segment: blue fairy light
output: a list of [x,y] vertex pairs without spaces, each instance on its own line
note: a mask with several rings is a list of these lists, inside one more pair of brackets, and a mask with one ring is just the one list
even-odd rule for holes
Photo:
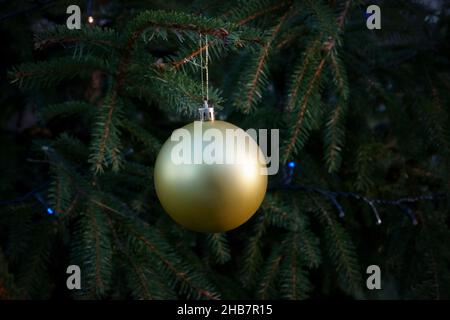
[[47,212],[49,215],[53,215],[54,213],[53,209],[49,207],[47,208]]
[[290,161],[288,164],[289,168],[295,168],[296,165],[294,161]]

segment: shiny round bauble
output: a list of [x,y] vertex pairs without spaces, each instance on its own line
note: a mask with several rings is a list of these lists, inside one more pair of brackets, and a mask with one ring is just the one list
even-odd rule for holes
[[[182,145],[186,148],[180,151],[180,141],[174,141],[174,137],[179,135],[180,129],[176,130],[162,147],[156,161],[154,169],[154,179],[157,196],[166,212],[179,224],[191,230],[209,233],[224,232],[238,227],[251,218],[263,201],[267,187],[267,169],[264,163],[264,155],[254,139],[248,133],[234,125],[224,121],[215,120],[202,122],[197,121],[183,127],[183,133],[190,135],[189,143]],[[238,140],[245,141],[246,150],[253,150],[256,152],[246,152],[236,146]],[[227,132],[235,135],[234,142],[234,148],[229,148]],[[201,158],[200,162],[194,159],[201,151]],[[182,156],[192,161],[179,161]],[[197,134],[200,127],[202,134]],[[213,139],[207,132],[213,134]]]

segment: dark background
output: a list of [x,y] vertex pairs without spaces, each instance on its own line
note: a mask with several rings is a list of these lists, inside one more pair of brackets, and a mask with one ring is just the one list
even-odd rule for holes
[[[296,236],[313,233],[322,256],[320,265],[310,268],[302,258],[307,295],[293,296],[283,293],[283,278],[287,276],[281,263],[269,297],[277,299],[292,298],[447,299],[450,293],[448,212],[449,168],[449,12],[448,2],[437,1],[375,1],[382,9],[382,30],[371,31],[365,28],[365,7],[373,2],[354,1],[348,14],[339,52],[347,73],[350,96],[343,126],[346,138],[342,148],[342,165],[335,172],[328,171],[323,139],[324,124],[331,109],[326,109],[320,125],[314,128],[301,150],[288,159],[279,175],[271,178],[268,205],[270,214],[282,210],[291,215],[307,215],[306,230],[290,232],[283,223],[275,221],[267,231],[258,233],[258,216],[238,230],[227,233],[226,238],[232,256],[221,262],[220,249],[207,236],[191,233],[177,226],[165,216],[152,190],[145,190],[138,217],[166,233],[171,252],[179,253],[192,268],[212,275],[224,298],[261,298],[259,285],[265,282],[277,248],[281,245],[280,261],[290,261],[287,254]],[[54,141],[65,131],[88,146],[90,142],[92,124],[87,116],[74,115],[43,121],[39,111],[46,105],[77,99],[99,104],[110,81],[103,73],[94,71],[87,76],[64,80],[54,86],[22,88],[13,83],[12,70],[22,63],[45,61],[69,53],[73,47],[63,45],[44,50],[34,50],[34,33],[65,22],[67,4],[81,4],[84,24],[89,1],[0,1],[0,107],[0,298],[72,298],[73,294],[65,288],[65,267],[73,261],[72,222],[67,225],[47,213],[52,206],[51,189],[54,174],[41,151],[42,142]],[[247,70],[244,62],[252,59],[248,52],[233,51],[214,64],[211,73],[212,85],[222,90],[225,101],[218,115],[244,127],[275,127],[282,123],[282,139],[286,138],[291,122],[281,123],[294,65],[309,46],[305,39],[321,27],[306,23],[307,27],[286,46],[271,53],[268,68],[269,79],[257,112],[247,115],[232,103],[239,92],[239,70]],[[92,9],[96,25],[120,30],[141,11],[156,9],[173,10],[216,17],[245,2],[225,4],[218,1],[94,1]],[[166,111],[166,102],[134,98],[133,121],[142,126],[162,143],[174,129],[191,121],[192,117],[174,116]],[[380,265],[383,271],[383,291],[375,292],[348,288],[345,278],[356,269],[362,275],[361,286],[365,287],[365,268],[371,264]],[[128,159],[152,167],[158,148],[143,148],[141,143],[125,132],[125,150],[135,150]],[[115,286],[104,294],[89,293],[88,298],[140,298],[119,279],[127,273],[125,268],[113,271]],[[145,48],[155,62],[179,53],[175,42],[163,45],[158,42]],[[36,253],[32,238],[37,231],[53,235],[48,253]],[[260,242],[261,260],[252,270],[247,265],[248,243]],[[321,99],[330,106],[338,95],[327,89],[327,83],[332,83],[332,71],[326,69]],[[249,24],[253,27],[269,31],[283,10]],[[357,257],[357,267],[347,268],[340,263],[347,251],[350,257]],[[379,227],[367,199],[380,199],[375,205],[383,221]],[[344,1],[323,1],[337,16]],[[290,161],[296,164],[292,183],[284,183]],[[117,189],[107,191],[126,200],[127,194],[116,180]],[[89,162],[72,159],[82,172],[89,172]],[[324,209],[334,222],[329,227],[321,214],[312,213]],[[191,297],[175,283],[175,297]],[[245,273],[254,273],[257,280],[246,282]],[[332,245],[343,240],[344,254]],[[37,257],[31,267],[29,259],[35,251]],[[340,211],[345,211],[345,219],[338,219]],[[260,8],[271,6],[261,1]]]

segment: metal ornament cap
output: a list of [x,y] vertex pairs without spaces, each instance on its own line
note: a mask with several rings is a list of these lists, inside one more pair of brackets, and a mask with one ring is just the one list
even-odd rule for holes
[[214,109],[213,107],[209,107],[207,100],[205,100],[204,102],[204,106],[205,107],[197,109],[199,110],[200,117],[200,121],[214,121],[215,119]]

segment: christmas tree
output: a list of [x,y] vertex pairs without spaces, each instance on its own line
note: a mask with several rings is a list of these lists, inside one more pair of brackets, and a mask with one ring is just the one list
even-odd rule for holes
[[[444,1],[375,1],[381,10],[381,28],[369,28],[371,16],[365,9],[374,2],[345,0],[129,1],[15,1],[0,3],[0,31],[3,37],[1,70],[2,142],[0,198],[0,299],[186,299],[299,299],[325,297],[381,299],[450,299],[450,252],[447,245],[450,241],[448,211],[450,131],[449,126],[449,4]],[[243,225],[226,233],[201,233],[188,230],[172,220],[162,207],[155,193],[154,164],[162,145],[174,130],[196,120],[204,97],[200,59],[209,48],[209,101],[216,111],[216,118],[244,128],[280,129],[280,171],[269,179],[266,196],[257,213]],[[377,265],[382,273],[382,290],[367,290],[367,267]],[[66,287],[67,266],[80,266],[82,289],[70,290]],[[69,29],[70,5],[81,7],[81,28]],[[207,35],[208,44],[198,42]]]

